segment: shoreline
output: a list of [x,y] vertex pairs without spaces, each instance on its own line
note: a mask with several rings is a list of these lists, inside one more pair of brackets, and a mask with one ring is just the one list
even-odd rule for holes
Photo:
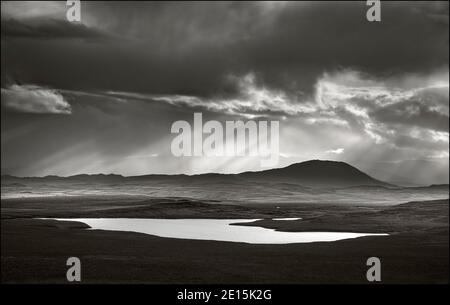
[[[35,211],[29,205],[13,208],[2,201],[1,260],[2,283],[65,283],[66,257],[77,256],[83,263],[82,283],[185,283],[296,283],[321,284],[344,283],[365,283],[366,259],[372,256],[380,257],[383,265],[383,283],[449,283],[448,260],[448,200],[427,202],[412,202],[389,207],[377,207],[362,210],[355,207],[325,207],[303,206],[291,207],[290,212],[302,217],[302,221],[286,221],[264,220],[242,225],[255,225],[286,231],[313,229],[340,229],[371,228],[366,232],[389,231],[394,234],[380,238],[368,236],[331,242],[322,242],[268,245],[215,241],[167,238],[132,232],[85,230],[86,226],[78,222],[61,222],[29,219]],[[136,213],[177,216],[182,215],[208,215],[221,209],[226,212],[222,215],[248,215],[256,210],[239,207],[232,212],[229,207],[218,204],[194,204],[187,202],[178,209],[170,204],[137,209],[128,207]],[[261,207],[260,214],[272,215],[272,209]],[[103,215],[118,216],[117,211],[108,209]],[[100,212],[94,203],[91,213],[96,215]],[[42,203],[37,202],[41,209],[46,208]],[[48,204],[47,208],[54,208],[54,204]],[[38,210],[42,215],[46,211]]]

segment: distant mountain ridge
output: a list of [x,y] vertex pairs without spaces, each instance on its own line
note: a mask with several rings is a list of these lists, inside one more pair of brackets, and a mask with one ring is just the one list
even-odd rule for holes
[[373,178],[356,168],[344,162],[316,160],[304,161],[306,162],[297,163],[281,168],[250,172],[244,172],[236,174],[224,174],[212,173],[193,175],[187,175],[183,174],[173,175],[155,174],[139,176],[125,176],[114,174],[83,174],[66,177],[53,176],[37,177],[15,177],[7,175],[2,176],[2,180],[15,180],[17,179],[58,181],[63,180],[89,182],[111,182],[132,181],[136,180],[140,181],[160,179],[176,180],[180,179],[190,181],[198,181],[207,183],[213,181],[231,181],[236,182],[240,181],[269,182],[286,182],[309,186],[327,186],[336,187],[367,186],[381,186],[388,187],[393,185],[387,183]]

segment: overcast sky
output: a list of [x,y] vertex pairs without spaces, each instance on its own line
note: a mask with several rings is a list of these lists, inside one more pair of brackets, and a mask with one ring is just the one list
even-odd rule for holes
[[235,172],[261,169],[258,158],[242,157],[188,157],[176,158],[171,155],[170,144],[174,136],[169,132],[173,122],[180,119],[192,121],[194,112],[203,112],[203,120],[280,120],[280,166],[309,159],[343,160],[368,170],[377,168],[377,164],[413,160],[433,160],[446,164],[448,173],[449,145],[449,14],[448,2],[382,2],[382,22],[367,22],[365,2],[251,2],[185,3],[81,2],[81,23],[67,22],[65,2],[1,2],[1,174],[28,175],[71,175],[81,173],[114,173],[128,175],[159,173]]

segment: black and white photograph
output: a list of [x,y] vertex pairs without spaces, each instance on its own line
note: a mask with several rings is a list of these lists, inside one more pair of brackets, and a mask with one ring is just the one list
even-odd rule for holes
[[218,1],[1,1],[1,284],[55,284],[84,286],[92,284],[141,284],[153,288],[178,285],[166,298],[179,303],[193,301],[199,304],[247,300],[247,304],[269,302],[276,297],[271,285],[290,285],[292,291],[306,284],[372,285],[395,284],[449,284],[449,1]]

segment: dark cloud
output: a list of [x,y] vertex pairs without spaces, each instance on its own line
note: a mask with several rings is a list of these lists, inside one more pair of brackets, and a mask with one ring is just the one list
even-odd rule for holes
[[42,19],[38,18],[24,21],[20,21],[15,19],[7,19],[1,21],[1,33],[2,39],[11,38],[45,39],[83,39],[89,41],[98,41],[109,37],[107,34],[97,29],[90,28],[80,23],[73,23],[58,19]]
[[402,102],[387,106],[370,113],[370,116],[379,122],[383,123],[394,124],[394,125],[399,124],[407,125],[412,127],[416,126],[434,130],[448,132],[449,130],[449,118],[448,114],[444,114],[435,109],[431,106],[418,101],[411,100],[407,100]]
[[417,137],[406,135],[398,134],[394,136],[393,135],[391,143],[399,147],[415,148],[419,148],[423,150],[431,152],[437,150],[444,150],[448,149],[448,141],[438,140],[437,142],[430,137],[424,136],[415,136]]
[[[446,26],[430,17],[430,9],[433,15],[448,16],[448,7],[425,3],[402,5],[398,3],[383,3],[382,23],[370,23],[365,20],[366,6],[364,2],[266,4],[262,3],[222,3],[216,4],[199,2],[189,5],[178,3],[129,3],[87,2],[83,10],[85,19],[92,32],[95,27],[121,37],[102,46],[64,40],[45,43],[30,38],[8,43],[7,61],[9,73],[22,78],[24,82],[63,88],[94,89],[154,93],[186,94],[202,96],[237,94],[237,88],[227,81],[229,75],[243,75],[253,72],[261,85],[271,88],[282,89],[294,94],[311,95],[317,78],[324,72],[343,67],[351,67],[380,77],[395,74],[429,71],[448,63],[448,30]],[[96,34],[90,32],[85,33],[86,28],[64,25],[58,34],[47,28],[41,29],[28,25],[21,35],[49,35],[65,37]],[[62,73],[63,67],[73,73]],[[45,66],[46,74],[39,73]],[[53,50],[52,54],[46,51],[49,47]],[[56,52],[60,55],[52,56]]]

